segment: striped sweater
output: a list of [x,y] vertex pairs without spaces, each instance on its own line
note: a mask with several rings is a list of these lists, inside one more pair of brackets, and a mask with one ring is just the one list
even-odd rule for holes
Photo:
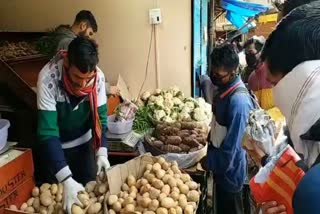
[[[63,59],[57,62],[49,62],[41,71],[38,78],[38,82],[37,86],[38,90],[37,95],[38,117],[38,127],[37,131],[38,139],[42,149],[42,153],[49,163],[51,168],[56,174],[57,179],[62,178],[71,175],[71,172],[64,157],[63,149],[68,149],[76,147],[90,141],[92,137],[92,124],[90,105],[88,97],[81,98],[70,96],[63,87],[62,78]],[[102,127],[102,133],[105,133],[107,126],[107,111],[105,87],[105,78],[103,72],[97,67],[98,74],[97,77],[97,92],[98,112]],[[106,138],[104,134],[102,136],[102,147],[106,147]]]

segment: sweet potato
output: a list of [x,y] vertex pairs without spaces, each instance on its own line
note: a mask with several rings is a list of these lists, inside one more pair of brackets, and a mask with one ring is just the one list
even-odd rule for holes
[[190,148],[189,146],[184,144],[180,144],[179,146],[182,150],[184,152],[189,152]]
[[156,140],[152,142],[152,145],[158,148],[160,148],[165,144],[163,142],[159,140]]
[[167,152],[176,153],[180,153],[182,150],[179,146],[171,145],[163,145],[161,148],[162,151]]
[[174,145],[179,145],[182,141],[181,137],[179,136],[168,136],[166,142],[164,143]]

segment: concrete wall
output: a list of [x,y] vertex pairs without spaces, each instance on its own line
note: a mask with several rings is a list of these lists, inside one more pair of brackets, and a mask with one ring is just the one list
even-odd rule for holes
[[67,0],[57,0],[53,1],[45,0],[30,0],[26,1],[16,0],[2,0],[0,10],[0,30],[21,31],[43,31],[61,24],[72,24],[72,23],[77,12],[82,9],[87,9],[93,12],[98,22],[98,34],[96,38],[100,48],[100,66],[105,73],[107,78],[111,83],[115,83],[120,73],[128,85],[132,94],[137,95],[145,75],[145,69],[152,27],[149,25],[148,12],[150,8],[160,7],[162,12],[163,23],[156,27],[153,36],[157,38],[153,40],[148,75],[144,89],[152,89],[157,87],[157,78],[156,71],[158,71],[159,83],[159,87],[164,88],[173,85],[177,85],[187,94],[191,94],[191,0],[79,0],[75,1]]

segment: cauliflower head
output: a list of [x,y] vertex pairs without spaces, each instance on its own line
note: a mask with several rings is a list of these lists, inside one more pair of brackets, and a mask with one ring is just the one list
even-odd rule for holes
[[166,116],[166,114],[164,110],[155,110],[154,113],[154,115],[153,115],[155,119],[155,120],[160,121],[161,121],[162,118]]

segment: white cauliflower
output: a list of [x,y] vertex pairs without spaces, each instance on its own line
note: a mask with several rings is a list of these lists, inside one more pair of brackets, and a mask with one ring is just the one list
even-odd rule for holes
[[194,102],[190,101],[186,101],[188,102],[185,102],[185,106],[192,110],[196,107],[195,106]]
[[155,110],[154,113],[154,115],[153,115],[155,119],[155,120],[160,121],[161,121],[162,118],[166,116],[166,114],[164,110]]
[[182,105],[182,102],[179,98],[175,97],[174,96],[173,101],[174,105],[179,106],[181,103]]
[[177,120],[178,116],[178,113],[176,112],[172,112],[170,116],[173,120]]
[[157,97],[153,95],[149,97],[148,103],[150,104],[154,104],[157,99]]
[[155,104],[158,106],[163,108],[164,106],[164,100],[162,96],[158,96],[155,101]]
[[171,109],[167,107],[166,106],[163,110],[165,111],[166,115],[170,115],[171,113]]
[[178,115],[178,120],[181,121],[189,121],[191,118],[189,113],[185,112],[180,112]]
[[205,109],[206,102],[205,101],[203,98],[199,97],[200,98],[196,98],[196,102],[197,102],[199,107],[203,109]]
[[175,122],[171,117],[167,116],[166,116],[162,118],[162,122],[163,121],[167,123],[170,123]]
[[172,100],[173,99],[173,95],[170,93],[165,93],[164,95],[164,99],[167,99]]
[[193,119],[197,121],[206,121],[208,119],[206,114],[204,110],[204,109],[199,108],[195,108],[193,112]]
[[148,91],[144,92],[141,96],[141,98],[144,102],[145,101],[151,96],[151,93]]
[[165,98],[164,103],[164,107],[166,108],[170,108],[171,109],[174,105],[173,100],[171,99]]
[[187,106],[184,106],[181,111],[181,112],[189,114],[189,112],[190,114],[192,110]]
[[171,87],[169,88],[169,92],[174,96],[176,96],[179,92],[180,91],[178,87],[176,86]]

